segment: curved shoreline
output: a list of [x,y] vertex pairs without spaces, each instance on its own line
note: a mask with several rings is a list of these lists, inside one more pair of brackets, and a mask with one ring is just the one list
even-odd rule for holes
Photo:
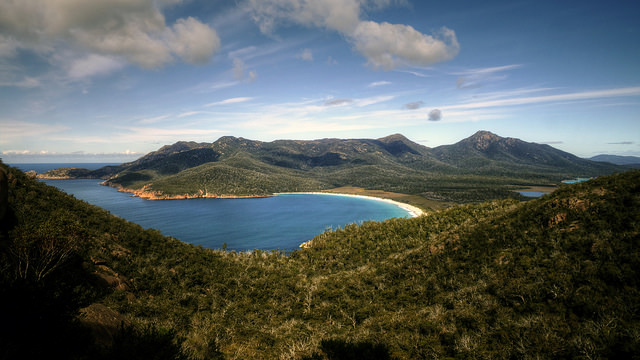
[[286,192],[282,193],[275,193],[275,195],[285,195],[289,194],[294,195],[303,195],[307,194],[312,195],[324,195],[343,196],[350,197],[361,198],[384,202],[394,205],[401,208],[409,213],[410,217],[418,217],[424,215],[425,213],[423,210],[415,206],[400,202],[389,199],[371,196],[342,193],[318,192]]

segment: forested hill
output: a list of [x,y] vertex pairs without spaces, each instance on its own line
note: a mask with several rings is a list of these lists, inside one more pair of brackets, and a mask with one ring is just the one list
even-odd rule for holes
[[625,170],[619,166],[582,159],[551,147],[510,138],[503,138],[486,131],[481,131],[453,145],[428,148],[397,134],[378,139],[326,139],[307,141],[285,140],[262,142],[227,136],[212,143],[178,142],[148,154],[133,162],[92,171],[81,169],[58,169],[43,175],[50,177],[89,177],[106,179],[106,184],[138,191],[137,194],[155,198],[187,195],[191,197],[241,196],[268,195],[279,192],[314,191],[345,186],[351,186],[409,194],[417,194],[427,198],[460,202],[506,197],[511,189],[528,185],[554,185],[565,179],[597,176]]
[[127,222],[28,177],[17,170],[0,164],[0,267],[0,307],[3,311],[3,325],[0,331],[0,359],[28,358],[103,359],[297,359],[538,358],[543,359],[576,358],[633,359],[640,351],[640,171],[632,171],[561,187],[552,194],[527,202],[506,200],[458,206],[417,218],[370,222],[317,236],[310,247],[288,254],[256,251],[248,253],[222,252],[195,247]]

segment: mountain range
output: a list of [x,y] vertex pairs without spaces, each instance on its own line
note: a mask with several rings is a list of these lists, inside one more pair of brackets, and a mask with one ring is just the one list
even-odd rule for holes
[[636,156],[624,156],[614,155],[602,154],[589,158],[589,160],[602,162],[606,162],[618,165],[625,165],[630,166],[636,168],[640,168],[640,157]]
[[325,190],[338,187],[349,186],[419,195],[430,199],[454,201],[470,201],[509,196],[515,188],[534,185],[557,185],[561,180],[579,177],[593,177],[622,171],[627,168],[612,164],[583,159],[547,145],[532,143],[513,138],[504,138],[487,131],[481,131],[454,144],[429,148],[414,142],[399,133],[378,139],[279,140],[264,142],[229,136],[222,137],[213,143],[181,142],[165,146],[132,162],[93,170],[79,169],[57,169],[40,176],[71,178],[99,178],[105,180],[104,184],[117,187],[149,199],[196,197],[231,197],[266,196],[280,192]]

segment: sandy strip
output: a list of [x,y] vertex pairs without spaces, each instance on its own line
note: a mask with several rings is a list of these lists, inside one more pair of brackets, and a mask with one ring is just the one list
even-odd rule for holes
[[410,217],[416,217],[424,215],[424,211],[418,207],[404,203],[388,199],[370,196],[359,195],[349,194],[333,193],[321,192],[290,192],[286,193],[277,193],[274,195],[298,194],[327,195],[352,197],[361,198],[384,202],[392,204],[401,208],[405,210],[409,213]]

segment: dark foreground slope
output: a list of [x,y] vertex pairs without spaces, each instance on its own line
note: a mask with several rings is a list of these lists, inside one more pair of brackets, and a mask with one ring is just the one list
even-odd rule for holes
[[315,191],[347,186],[417,195],[433,200],[465,202],[517,196],[509,190],[530,185],[554,185],[565,179],[606,175],[627,169],[615,165],[585,160],[546,145],[525,142],[517,139],[501,137],[486,131],[481,131],[453,145],[440,146],[432,149],[413,142],[399,134],[377,139],[343,139],[256,141],[228,136],[223,137],[212,143],[178,142],[148,154],[133,162],[91,171],[80,169],[65,169],[52,171],[44,175],[51,177],[89,177],[106,179],[105,184],[130,190],[138,196],[151,199],[197,197],[226,197],[265,196],[278,192]]
[[[266,358],[315,359],[373,358],[382,359],[450,358],[632,358],[640,352],[640,283],[640,171],[629,172],[560,188],[554,194],[524,203],[511,200],[461,206],[416,218],[371,222],[320,235],[313,240],[313,246],[287,255],[272,252],[228,253],[197,248],[128,223],[25,177],[9,168],[9,216],[2,240],[2,309],[9,315],[2,338],[2,355],[68,353],[66,358],[154,358],[196,358],[262,359]],[[76,321],[79,310],[88,308],[133,325],[113,337],[114,326],[94,315]],[[98,338],[108,345],[101,350],[93,346],[84,325],[105,331]],[[27,270],[24,259],[31,259]]]

